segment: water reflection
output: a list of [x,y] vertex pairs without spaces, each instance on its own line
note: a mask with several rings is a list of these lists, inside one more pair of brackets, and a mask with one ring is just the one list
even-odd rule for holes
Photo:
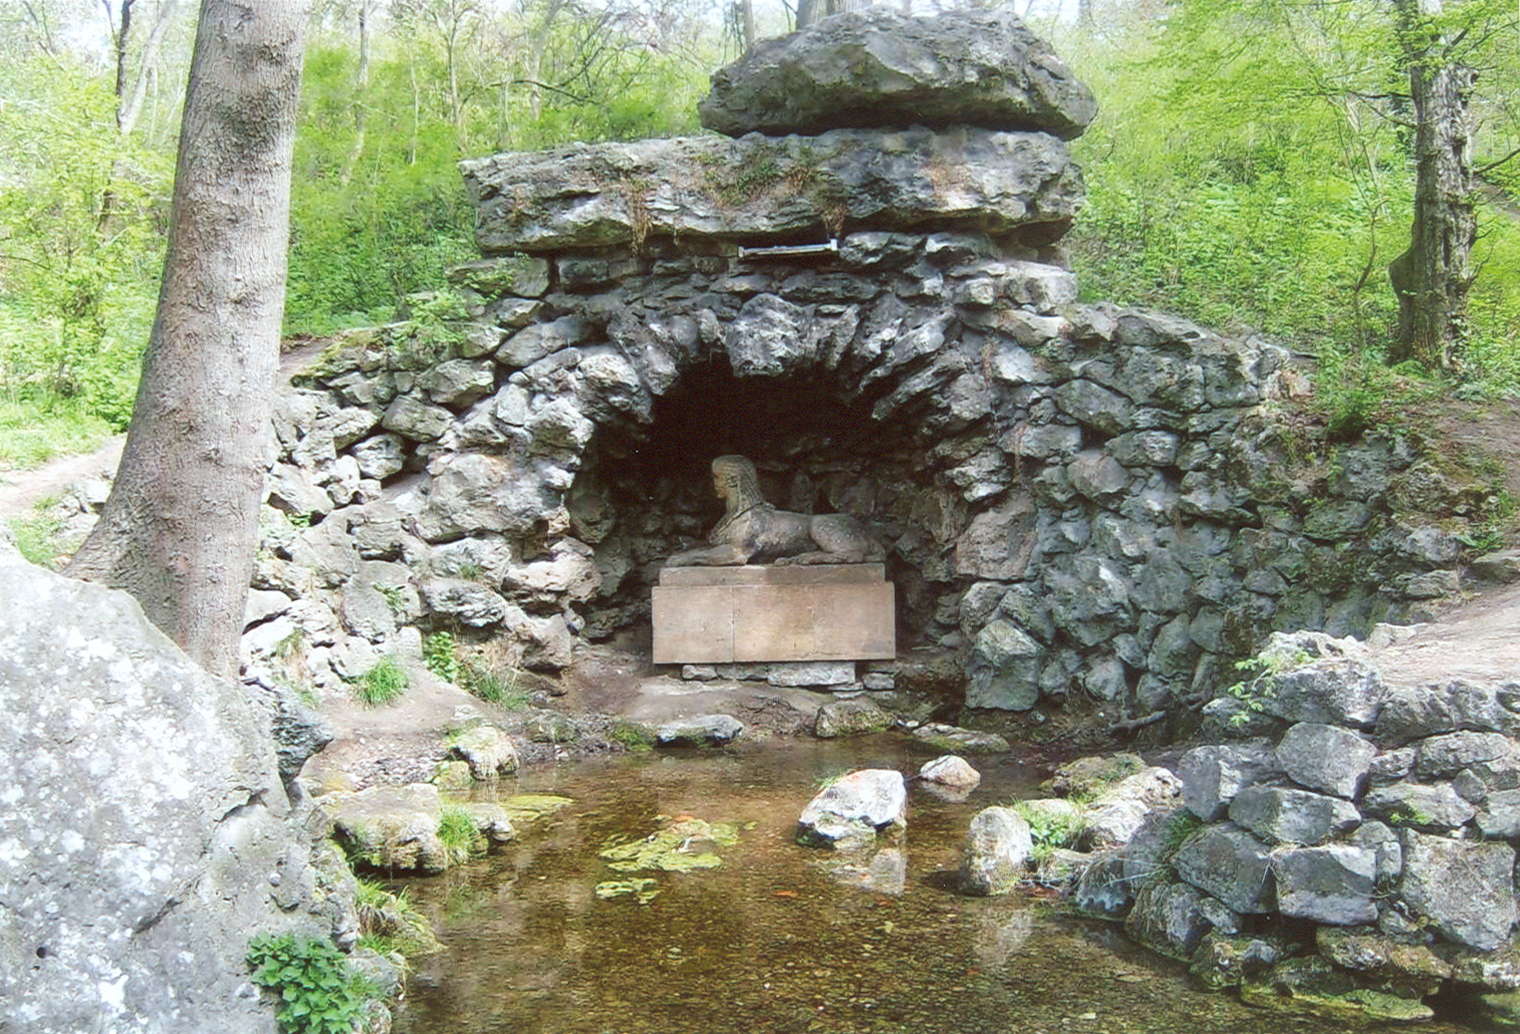
[[[404,881],[411,896],[435,921],[447,951],[420,961],[395,1024],[399,1034],[710,1034],[861,1034],[866,1031],[929,1034],[1055,1034],[1206,1031],[1228,1034],[1328,1034],[1339,1025],[1254,1011],[1227,996],[1191,990],[1181,967],[1129,946],[1113,926],[1059,917],[1037,897],[970,899],[947,893],[943,874],[956,867],[969,819],[981,808],[1029,793],[1039,775],[1007,761],[980,764],[985,781],[964,803],[912,790],[906,839],[860,857],[843,858],[801,848],[792,841],[797,816],[825,776],[853,768],[888,767],[913,773],[929,756],[898,739],[873,738],[842,743],[774,744],[716,755],[608,761],[525,773],[515,791],[563,793],[577,801],[502,854],[436,878]],[[661,893],[642,906],[629,895],[599,901],[595,886],[617,875],[596,852],[611,839],[646,835],[663,817],[687,816],[739,826],[738,842],[721,849],[724,865],[707,871],[653,873]],[[1421,1032],[1452,1034],[1454,1028],[1426,1024]]]

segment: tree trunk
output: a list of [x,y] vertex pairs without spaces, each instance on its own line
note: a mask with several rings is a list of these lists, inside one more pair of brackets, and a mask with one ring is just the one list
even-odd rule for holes
[[374,0],[360,0],[358,9],[359,53],[352,113],[355,130],[354,141],[340,174],[340,183],[344,186],[349,186],[358,163],[363,157],[366,140],[368,98],[367,93],[370,75],[372,7]]
[[244,607],[252,569],[265,468],[266,440],[283,311],[292,147],[307,15],[307,2],[238,3],[233,0],[203,0],[186,96],[163,280],[135,407],[117,477],[98,524],[76,555],[67,573],[125,589],[135,596],[151,620],[213,674],[236,673]]
[[129,55],[128,48],[133,0],[123,0],[120,15],[120,29],[115,34],[116,64],[117,125],[123,136],[130,135],[140,117],[162,45],[174,18],[179,0],[165,0],[159,6],[156,19],[143,48],[130,89],[127,84]]
[[1415,129],[1414,148],[1416,179],[1411,246],[1389,266],[1389,276],[1399,303],[1399,328],[1388,354],[1391,363],[1413,359],[1430,369],[1455,370],[1463,346],[1471,275],[1468,258],[1477,233],[1472,204],[1471,123],[1468,101],[1474,80],[1472,70],[1451,60],[1445,52],[1446,42],[1430,26],[1430,17],[1440,13],[1441,0],[1397,0],[1400,34],[1409,71]]

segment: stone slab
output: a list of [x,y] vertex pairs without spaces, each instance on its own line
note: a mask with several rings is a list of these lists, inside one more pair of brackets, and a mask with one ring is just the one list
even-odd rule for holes
[[798,565],[794,566],[754,565],[723,567],[667,567],[660,569],[659,580],[660,586],[800,585],[882,583],[885,579],[884,563],[864,563],[857,564]]
[[[892,659],[896,654],[894,585],[884,581],[831,582],[827,580],[810,584],[661,585],[652,589],[653,659],[656,664],[693,664],[783,661]],[[781,568],[772,570],[815,570],[806,568]]]

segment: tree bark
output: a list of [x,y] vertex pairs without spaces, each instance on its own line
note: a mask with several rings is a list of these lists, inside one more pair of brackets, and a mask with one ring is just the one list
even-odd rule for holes
[[117,477],[98,524],[69,567],[68,574],[125,589],[135,596],[150,619],[211,673],[235,674],[263,490],[266,444],[284,298],[292,149],[308,6],[304,0],[203,0],[185,102],[164,275],[134,411]]
[[1399,327],[1388,356],[1394,363],[1412,359],[1431,369],[1455,370],[1460,356],[1466,331],[1468,295],[1472,277],[1468,258],[1477,234],[1472,199],[1471,125],[1469,98],[1474,81],[1474,72],[1446,55],[1446,42],[1430,26],[1430,18],[1441,11],[1441,0],[1396,0],[1405,59],[1408,65],[1415,127],[1414,150],[1416,182],[1410,247],[1389,265],[1389,276],[1399,303]]

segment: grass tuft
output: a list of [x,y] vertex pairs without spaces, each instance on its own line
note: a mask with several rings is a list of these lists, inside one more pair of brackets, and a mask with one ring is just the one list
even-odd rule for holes
[[400,699],[409,687],[409,677],[393,657],[385,657],[354,683],[355,694],[361,702],[370,707],[389,705]]

